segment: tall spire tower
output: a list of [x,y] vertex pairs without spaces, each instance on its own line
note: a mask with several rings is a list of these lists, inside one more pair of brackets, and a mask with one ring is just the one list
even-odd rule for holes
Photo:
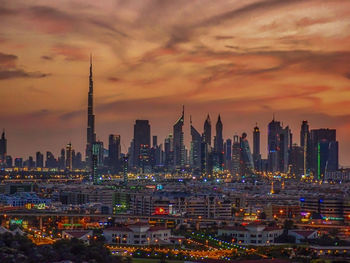
[[88,103],[88,111],[87,134],[86,155],[86,162],[87,168],[91,168],[92,158],[92,146],[95,141],[96,141],[95,126],[95,116],[93,113],[93,85],[92,64],[92,57],[90,53],[90,67],[89,82]]

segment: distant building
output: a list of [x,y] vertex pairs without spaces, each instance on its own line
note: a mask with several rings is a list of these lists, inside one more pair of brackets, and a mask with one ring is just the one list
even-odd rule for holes
[[58,165],[57,161],[54,156],[51,152],[47,151],[46,154],[46,158],[45,167],[48,168],[57,168]]
[[262,170],[261,163],[260,143],[260,131],[258,126],[255,126],[253,132],[253,156],[254,166],[255,170],[260,171]]
[[110,134],[112,135],[109,135],[108,157],[108,163],[110,170],[111,168],[113,172],[118,172],[120,169],[121,148],[121,142],[120,135],[116,135]]
[[316,177],[316,178],[321,179],[324,177],[326,171],[331,172],[338,170],[339,165],[338,158],[338,142],[336,139],[336,129],[318,129],[316,130],[311,130],[310,140],[311,164],[311,169]]
[[290,173],[295,175],[299,177],[300,176],[304,174],[304,147],[299,146],[295,144],[292,147],[289,158],[290,168]]
[[72,144],[70,143],[68,143],[66,147],[66,163],[65,161],[66,165],[65,168],[68,170],[72,170],[73,166],[73,158],[72,154],[73,154]]
[[134,166],[138,168],[147,166],[149,161],[149,151],[151,143],[150,134],[150,125],[148,120],[136,120],[134,127],[134,140],[133,148]]
[[241,152],[241,148],[239,138],[239,136],[235,135],[234,137],[233,135],[232,152],[232,175],[239,177],[241,174]]
[[254,163],[252,155],[250,150],[249,143],[247,139],[247,134],[245,133],[243,133],[241,139],[240,137],[240,142],[241,162],[241,175],[245,175],[245,176],[253,174],[254,168]]
[[283,128],[279,122],[274,119],[268,124],[268,168],[270,172],[277,172],[288,173],[288,167],[289,153],[292,146],[292,135],[290,130],[288,126]]
[[208,114],[206,119],[204,123],[204,129],[203,138],[204,142],[208,144],[210,147],[211,145],[211,123],[209,114]]
[[43,166],[44,168],[44,157],[42,153],[40,152],[36,152],[36,167],[42,168]]
[[185,157],[184,136],[183,130],[184,120],[184,107],[182,113],[182,114],[178,120],[176,122],[173,127],[173,139],[174,159],[174,166],[177,167],[184,167],[185,163]]
[[23,166],[23,158],[15,158],[14,162],[14,166],[18,168],[22,168]]
[[92,59],[90,55],[90,67],[89,82],[88,101],[87,122],[87,133],[86,154],[86,165],[89,170],[91,170],[92,160],[92,152],[93,142],[94,144],[96,140],[95,127],[95,116],[93,110],[93,84],[92,63]]
[[200,134],[195,128],[192,124],[192,118],[190,122],[191,134],[191,142],[190,161],[191,167],[195,170],[200,170],[201,164],[201,144],[202,138]]
[[3,131],[0,139],[0,167],[2,167],[6,165],[6,161],[7,147],[7,141],[5,137],[5,131]]
[[225,162],[224,160],[225,166],[225,170],[232,171],[232,141],[231,139],[227,139],[224,145],[224,150]]
[[224,167],[224,158],[223,139],[223,126],[220,115],[219,114],[218,119],[216,125],[216,135],[214,141],[214,150],[213,155],[214,161],[213,159],[214,170],[218,171],[222,171]]

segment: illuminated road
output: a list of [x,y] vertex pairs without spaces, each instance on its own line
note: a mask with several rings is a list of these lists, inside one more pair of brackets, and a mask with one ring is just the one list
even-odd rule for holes
[[152,219],[171,220],[176,220],[192,222],[213,222],[217,223],[222,222],[240,222],[243,220],[225,219],[214,219],[206,218],[184,217],[167,216],[161,215],[155,215],[145,216],[135,215],[117,214],[119,215],[111,214],[87,214],[71,213],[73,214],[58,212],[15,212],[9,211],[7,212],[1,212],[0,215],[5,215],[9,217],[48,217],[52,216],[63,217],[89,217],[96,218],[107,217],[111,217],[117,219],[143,219],[148,220]]

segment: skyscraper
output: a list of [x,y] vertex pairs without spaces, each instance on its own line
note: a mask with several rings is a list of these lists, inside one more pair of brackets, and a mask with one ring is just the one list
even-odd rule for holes
[[289,159],[289,154],[291,150],[292,146],[292,136],[291,131],[288,126],[284,128],[281,125],[279,121],[275,121],[273,117],[273,120],[269,123],[268,128],[268,170],[271,172],[281,172],[285,173],[288,171]]
[[254,164],[252,155],[250,150],[249,143],[247,139],[247,134],[245,133],[243,133],[240,139],[241,158],[242,170],[242,174],[245,175],[251,175],[254,169]]
[[258,126],[257,125],[254,127],[253,134],[253,157],[255,170],[260,171],[261,171],[261,162],[260,145],[260,131]]
[[279,171],[285,173],[288,171],[289,159],[289,154],[291,150],[292,146],[292,136],[291,131],[288,126],[286,127],[281,129],[279,136],[279,162]]
[[241,166],[240,162],[241,158],[241,149],[240,145],[239,136],[235,135],[233,136],[232,151],[232,175],[238,177],[240,176],[241,172],[240,166]]
[[192,118],[190,118],[191,139],[190,161],[190,163],[194,170],[200,170],[201,164],[201,144],[202,138],[200,134],[195,128],[192,124]]
[[163,158],[165,167],[169,168],[169,167],[173,166],[173,159],[174,161],[173,154],[174,154],[173,147],[173,135],[171,134],[170,133],[166,139],[165,137],[164,144],[164,156]]
[[270,172],[275,172],[279,170],[279,163],[280,137],[280,133],[282,129],[280,122],[276,121],[273,117],[273,120],[269,123],[268,128],[268,168]]
[[0,141],[0,167],[6,165],[6,161],[7,147],[7,141],[5,137],[5,130],[3,130],[2,135]]
[[140,167],[146,165],[149,158],[148,152],[149,152],[151,141],[150,136],[150,128],[149,121],[147,120],[136,120],[134,127],[134,151],[133,155],[134,159],[134,164],[132,164],[136,167]]
[[68,143],[66,147],[66,166],[65,166],[67,170],[72,170],[73,167],[72,162],[73,158],[72,153],[73,149],[72,151],[72,144],[70,143]]
[[121,150],[120,135],[116,135],[110,134],[112,135],[109,135],[108,157],[108,163],[110,170],[111,168],[113,172],[118,172],[120,169],[120,162]]
[[336,140],[336,129],[316,129],[311,131],[310,137],[311,155],[311,169],[318,179],[322,179],[326,171],[332,172],[337,170],[339,165],[338,160],[338,143]]
[[185,156],[184,137],[183,129],[184,121],[184,108],[183,106],[182,114],[178,120],[175,123],[173,127],[173,131],[174,141],[173,139],[174,147],[173,145],[174,153],[174,166],[177,167],[183,167],[185,164]]
[[232,141],[231,139],[227,139],[224,145],[224,149],[225,163],[225,169],[229,171],[232,171]]
[[305,119],[302,123],[300,133],[300,146],[302,147],[303,151],[303,169],[304,175],[308,174],[308,172],[310,164],[310,135],[308,122]]
[[204,123],[204,132],[203,136],[204,138],[204,142],[208,144],[210,147],[211,143],[211,123],[209,114],[208,114],[206,119]]
[[88,169],[91,169],[92,153],[92,146],[95,141],[96,141],[95,126],[95,116],[93,112],[93,86],[92,65],[92,58],[90,55],[90,69],[89,82],[88,103],[88,109],[87,130],[87,134],[86,155],[86,164]]
[[57,168],[58,164],[57,165],[57,161],[54,156],[51,152],[47,151],[46,154],[46,160],[45,167],[48,168]]
[[223,126],[220,115],[218,115],[218,119],[216,125],[216,134],[214,142],[214,169],[218,171],[222,171],[224,167],[223,148],[223,134],[222,136],[223,130]]
[[36,167],[42,168],[43,166],[44,168],[44,158],[43,154],[39,151],[37,152],[36,153]]

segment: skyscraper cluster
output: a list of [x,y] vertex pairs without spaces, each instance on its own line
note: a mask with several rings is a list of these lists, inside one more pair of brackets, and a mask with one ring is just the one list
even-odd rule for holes
[[209,113],[205,119],[202,133],[194,127],[190,116],[190,133],[191,137],[190,150],[185,147],[184,140],[185,108],[175,122],[171,133],[164,139],[164,143],[158,143],[158,137],[151,134],[151,126],[149,120],[135,120],[133,138],[127,153],[121,153],[121,136],[117,134],[111,134],[108,138],[108,146],[106,150],[102,141],[96,140],[95,125],[95,117],[93,109],[93,72],[92,57],[90,60],[87,118],[87,133],[85,159],[83,162],[81,152],[76,153],[69,142],[56,159],[50,151],[46,152],[46,160],[41,152],[36,153],[36,159],[30,157],[25,161],[21,158],[15,158],[14,163],[11,156],[7,155],[7,141],[3,132],[0,141],[0,167],[42,167],[63,169],[69,171],[83,168],[90,172],[93,181],[97,183],[100,174],[121,174],[125,176],[129,171],[142,174],[157,172],[178,173],[189,173],[208,176],[215,174],[229,173],[238,177],[253,175],[263,172],[293,174],[299,176],[307,176],[311,174],[320,179],[328,172],[338,171],[338,142],[336,138],[336,129],[318,129],[310,130],[307,120],[302,122],[300,132],[300,145],[294,143],[291,129],[273,118],[268,125],[268,146],[267,159],[262,159],[260,144],[260,128],[256,125],[253,129],[252,136],[253,146],[251,151],[248,134],[243,132],[241,136],[235,135],[224,140],[223,135],[223,122],[219,114],[215,126],[215,134],[212,138],[212,125]]

